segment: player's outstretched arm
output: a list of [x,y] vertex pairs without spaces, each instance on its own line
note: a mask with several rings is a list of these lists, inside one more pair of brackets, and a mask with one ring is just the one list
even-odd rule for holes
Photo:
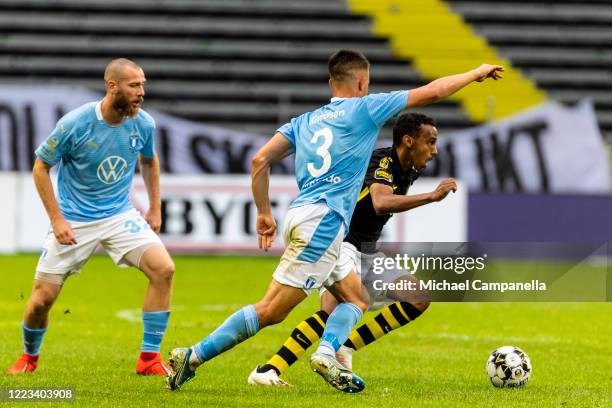
[[405,196],[399,195],[394,195],[392,187],[386,184],[378,183],[372,184],[369,188],[374,209],[377,215],[381,215],[395,213],[399,213],[431,203],[443,200],[451,191],[455,192],[457,189],[456,181],[450,177],[442,181],[433,192],[421,194]]
[[50,220],[54,234],[59,243],[63,245],[72,245],[77,243],[74,233],[70,225],[63,216],[56,201],[51,180],[49,173],[51,166],[39,158],[36,158],[33,170],[33,176],[36,188]]
[[503,76],[504,67],[497,65],[484,64],[479,67],[465,73],[448,76],[437,79],[424,86],[409,91],[408,100],[406,107],[412,107],[425,105],[440,101],[448,97],[473,82],[481,82],[488,78],[495,80],[501,79]]
[[291,143],[280,133],[276,133],[264,146],[257,151],[252,160],[252,190],[254,199],[258,212],[256,229],[257,229],[259,248],[266,251],[271,247],[276,235],[276,223],[272,214],[269,196],[269,185],[270,169],[271,165],[279,161],[291,153]]
[[149,208],[145,217],[145,219],[153,231],[159,234],[162,222],[161,215],[160,181],[160,169],[159,160],[156,152],[151,159],[142,155],[139,155],[139,163],[141,172],[147,192],[149,201]]

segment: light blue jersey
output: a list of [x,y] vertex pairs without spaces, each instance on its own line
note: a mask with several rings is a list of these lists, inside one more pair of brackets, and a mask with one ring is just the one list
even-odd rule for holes
[[56,128],[38,148],[35,153],[41,160],[50,165],[60,164],[58,172],[58,204],[65,219],[76,221],[91,221],[103,219],[130,210],[132,206],[129,195],[138,154],[151,159],[154,155],[154,139],[155,123],[152,117],[141,109],[134,119],[126,118],[120,125],[112,126],[103,120],[99,102],[93,102],[84,105],[70,112],[58,121]]
[[297,182],[300,192],[297,198],[292,202],[291,208],[324,201],[334,211],[341,216],[345,225],[345,232],[349,229],[350,220],[378,134],[387,120],[396,115],[407,105],[408,91],[397,92],[374,94],[363,97],[349,98],[333,98],[330,103],[314,111],[300,115],[278,129],[290,142],[295,154],[295,165]]

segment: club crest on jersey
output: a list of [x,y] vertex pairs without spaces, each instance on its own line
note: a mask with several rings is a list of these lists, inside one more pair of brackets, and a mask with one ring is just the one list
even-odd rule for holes
[[98,167],[97,172],[97,176],[100,181],[105,184],[113,184],[117,182],[121,179],[125,172],[127,168],[127,164],[126,160],[119,156],[109,156],[102,161]]
[[392,158],[388,157],[385,157],[380,160],[380,167],[384,169],[388,169],[389,165],[389,163],[393,161]]
[[134,134],[129,136],[130,142],[130,147],[133,151],[136,150],[138,143],[139,136],[136,134]]

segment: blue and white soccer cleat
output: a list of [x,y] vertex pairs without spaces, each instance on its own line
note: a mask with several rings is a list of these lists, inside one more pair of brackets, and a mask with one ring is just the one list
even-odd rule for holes
[[352,364],[352,356],[354,349],[342,345],[336,353],[336,358],[339,363],[345,368],[350,371],[353,371]]
[[328,383],[335,388],[341,391],[351,393],[357,393],[363,391],[365,384],[364,380],[342,366],[333,356],[322,353],[316,353],[316,352],[311,355],[310,364],[312,369],[322,377]]
[[179,390],[183,384],[191,379],[195,376],[195,370],[191,370],[189,361],[192,353],[193,352],[191,348],[175,348],[170,353],[169,363],[172,369],[172,371],[166,378],[167,387],[171,390]]

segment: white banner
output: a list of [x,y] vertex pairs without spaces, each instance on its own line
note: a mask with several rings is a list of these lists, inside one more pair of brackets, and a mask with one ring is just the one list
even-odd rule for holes
[[[566,108],[554,103],[548,103],[497,122],[449,134],[440,135],[438,160],[431,164],[426,174],[435,177],[451,176],[464,180],[471,191],[591,193],[607,193],[611,191],[610,172],[608,154],[599,131],[592,104],[586,101],[572,108]],[[210,174],[244,174],[250,172],[250,160],[256,149],[264,143],[270,135],[260,136],[201,124],[150,110],[157,123],[157,148],[165,173]],[[101,99],[101,95],[84,89],[59,86],[20,86],[2,85],[0,89],[0,170],[29,171],[33,163],[33,150],[50,133],[59,117],[84,103]],[[291,174],[294,160],[290,157],[274,169],[276,173]]]
[[599,130],[591,101],[584,101],[570,108],[551,102],[499,121],[468,129],[439,136],[438,146],[439,156],[435,163],[431,163],[425,175],[442,177],[451,176],[465,181],[471,191],[511,192],[600,193],[611,193],[610,170],[608,153]]
[[2,200],[0,200],[0,253],[7,252],[15,252],[18,248],[16,231],[17,221],[15,218],[18,213],[17,199],[18,179],[17,174],[11,173],[0,173],[0,190],[2,193]]
[[[250,176],[163,176],[161,182],[161,188],[164,223],[161,237],[171,252],[207,253],[222,252],[240,254],[259,254],[255,232],[256,209],[251,197]],[[392,217],[384,229],[383,241],[396,242],[464,242],[467,238],[467,189],[460,183],[459,191],[441,202],[421,207]],[[5,186],[13,186],[16,192],[6,191],[7,196],[16,195],[16,202],[11,213],[7,208],[0,208],[3,213],[9,214],[15,225],[17,242],[0,249],[27,251],[39,251],[49,226],[48,218],[37,194],[31,175],[22,173],[6,183]],[[294,177],[274,175],[270,183],[270,195],[274,213],[280,229],[272,253],[277,255],[284,248],[283,238],[280,234],[283,218],[291,201],[298,194]],[[132,202],[143,214],[148,206],[146,190],[140,177],[136,175],[132,193]],[[410,194],[417,194],[434,190],[440,180],[421,178],[411,187]]]
[[[43,86],[4,85],[0,87],[0,170],[21,171],[31,171],[33,164],[33,153],[37,146],[50,134],[58,120],[66,113],[86,103],[101,100],[102,95],[83,88],[47,85]],[[156,139],[156,146],[164,171],[168,173],[192,173],[246,174],[250,172],[250,161],[257,149],[271,137],[275,129],[270,129],[271,135],[261,136],[207,125],[179,118],[152,110],[146,110],[146,97],[144,109],[153,116],[157,124]],[[293,160],[285,160],[273,169],[274,173],[293,173]]]

